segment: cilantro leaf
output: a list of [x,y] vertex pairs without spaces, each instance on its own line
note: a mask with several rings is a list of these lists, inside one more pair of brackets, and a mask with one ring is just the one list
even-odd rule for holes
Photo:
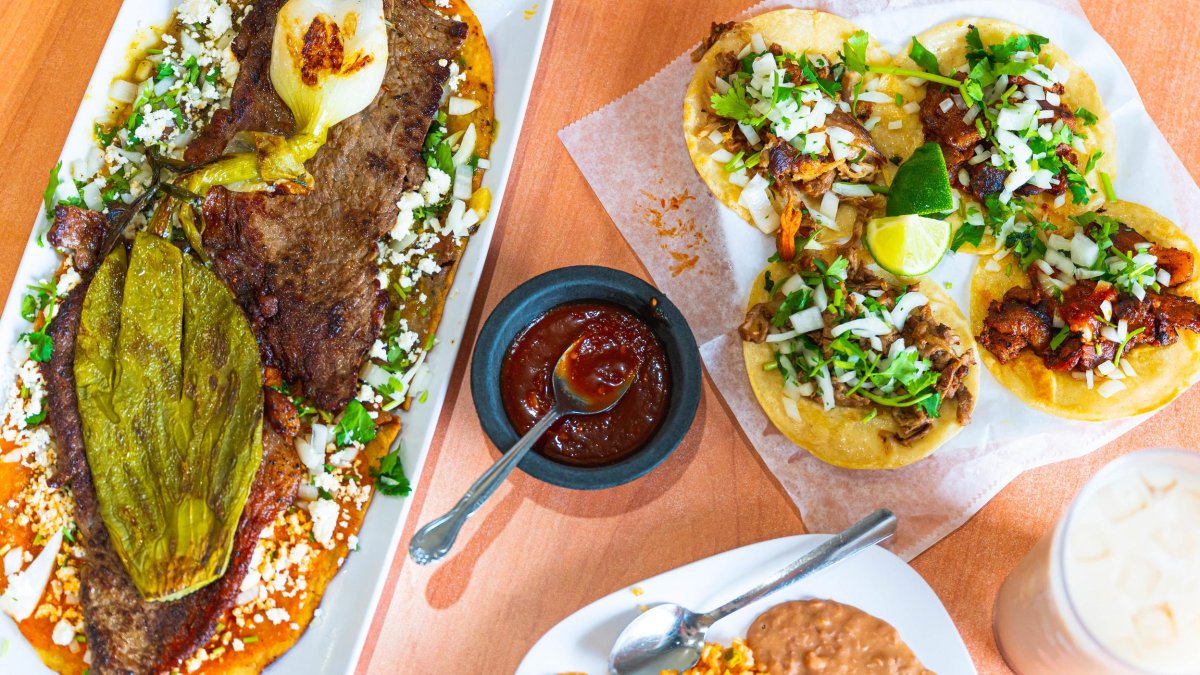
[[1076,117],[1086,126],[1093,126],[1098,122],[1098,118],[1094,113],[1083,107],[1079,107],[1075,113]]
[[739,122],[754,117],[754,112],[747,99],[744,84],[735,79],[725,94],[714,93],[711,98],[712,109],[719,116],[735,120]]
[[939,411],[941,400],[941,393],[933,393],[933,394],[916,403],[916,406],[922,410],[931,417],[936,418],[940,417]]
[[60,173],[62,166],[61,159],[50,172],[47,186],[43,193],[43,199],[46,215],[48,219],[53,219],[54,196],[61,182]]
[[940,67],[936,56],[920,43],[914,35],[909,53],[910,58],[922,68],[926,71],[937,75],[941,74]]
[[340,421],[335,428],[335,439],[338,446],[348,445],[351,441],[366,444],[376,436],[376,430],[374,420],[369,416],[366,410],[358,400],[351,400],[347,406]]
[[26,427],[32,427],[41,423],[46,417],[48,412],[44,408],[43,410],[33,415],[27,416],[25,419]]
[[866,55],[869,37],[866,31],[859,30],[844,41],[842,51],[840,55],[841,59],[848,70],[861,74],[866,72],[867,68]]
[[378,467],[374,467],[370,470],[371,476],[375,478],[376,487],[382,494],[390,496],[408,496],[411,491],[411,485],[405,474],[400,460],[398,448],[380,459]]
[[34,361],[40,363],[49,361],[51,357],[53,348],[53,342],[49,335],[42,331],[23,333],[20,338],[25,340],[30,344],[31,348],[30,358]]
[[951,250],[958,251],[963,245],[968,244],[979,246],[981,242],[985,227],[963,223],[954,233],[950,246]]

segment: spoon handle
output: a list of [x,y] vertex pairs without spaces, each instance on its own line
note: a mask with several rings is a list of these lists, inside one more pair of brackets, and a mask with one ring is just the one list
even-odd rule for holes
[[495,491],[538,440],[563,414],[556,406],[540,420],[470,486],[464,495],[450,511],[428,523],[416,533],[410,543],[409,552],[414,561],[422,565],[443,558],[452,547],[463,524]]
[[701,625],[710,625],[730,614],[774,592],[830,566],[834,565],[868,547],[888,538],[895,532],[897,524],[896,516],[890,510],[878,509],[842,532],[834,536],[757,586],[726,604],[700,616]]

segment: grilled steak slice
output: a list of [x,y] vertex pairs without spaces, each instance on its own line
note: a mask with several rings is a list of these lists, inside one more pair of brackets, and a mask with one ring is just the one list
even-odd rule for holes
[[[305,397],[325,410],[340,410],[356,392],[358,369],[381,328],[387,298],[377,284],[376,241],[393,226],[399,194],[418,187],[427,173],[420,152],[450,70],[443,64],[455,58],[468,29],[465,24],[448,20],[423,6],[418,0],[392,0],[386,7],[389,29],[389,67],[380,94],[364,111],[333,128],[328,142],[308,164],[316,185],[312,192],[298,196],[232,192],[214,187],[204,202],[205,229],[203,243],[217,273],[230,285],[254,326],[267,363],[278,367],[286,380],[301,384]],[[238,78],[267,78],[268,59],[245,62]],[[260,95],[256,88],[242,87],[242,95]]]
[[73,373],[74,346],[84,298],[90,276],[68,293],[48,330],[54,342],[52,358],[40,368],[46,381],[49,420],[57,443],[56,483],[69,483],[75,503],[75,521],[86,553],[81,562],[81,600],[86,618],[88,643],[93,655],[92,672],[102,675],[109,673],[156,673],[175,667],[210,639],[220,618],[236,598],[261,530],[292,502],[303,471],[290,438],[276,432],[272,424],[264,424],[264,458],[253,485],[239,525],[229,566],[222,579],[186,597],[170,602],[147,602],[141,598],[111,545],[101,515],[84,448]]
[[1005,364],[1017,358],[1021,351],[1027,347],[1038,353],[1046,349],[1052,337],[1054,308],[1053,301],[1038,288],[1015,287],[1008,290],[1001,301],[993,301],[984,320],[983,331],[977,337],[978,343],[992,353],[1000,363]]
[[278,12],[286,0],[259,0],[243,21],[240,31],[231,46],[240,66],[239,76],[236,80],[231,93],[230,108],[218,110],[205,128],[189,145],[185,152],[184,160],[195,165],[218,158],[238,132],[247,130],[264,131],[287,136],[293,133],[295,124],[292,112],[276,93],[269,74],[269,63]]
[[[1145,252],[1156,257],[1156,263],[1159,268],[1166,271],[1171,276],[1166,286],[1173,287],[1189,281],[1193,274],[1193,256],[1190,252],[1151,242],[1135,230],[1121,223],[1117,231],[1110,236],[1113,246],[1124,254],[1136,253],[1140,243]],[[1086,230],[1089,236],[1095,236],[1099,226],[1093,225]]]
[[1097,316],[1102,314],[1101,306],[1106,302],[1111,302],[1117,299],[1117,289],[1107,282],[1098,282],[1091,280],[1079,280],[1064,291],[1060,310],[1063,319],[1072,332],[1082,333],[1089,340],[1099,332],[1100,324]]
[[72,255],[76,269],[82,273],[89,271],[100,262],[103,246],[111,230],[108,219],[101,213],[76,206],[62,204],[55,207],[53,222],[46,237],[54,247],[67,251]]

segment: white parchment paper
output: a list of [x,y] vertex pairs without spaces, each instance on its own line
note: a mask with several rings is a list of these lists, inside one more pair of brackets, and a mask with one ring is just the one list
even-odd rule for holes
[[[682,134],[682,99],[695,66],[684,53],[635,90],[559,132],[561,139],[610,216],[658,285],[682,310],[695,333],[708,373],[755,448],[798,506],[809,531],[838,531],[876,507],[887,507],[899,515],[900,529],[892,549],[909,560],[964,523],[1006,484],[1026,469],[1088,453],[1142,422],[1145,417],[1107,423],[1069,422],[1034,411],[1010,394],[981,366],[983,382],[972,424],[930,457],[908,467],[890,471],[849,471],[824,464],[783,437],[763,414],[748,384],[737,333],[750,287],[775,245],[713,198],[691,164]],[[800,2],[768,0],[746,11],[741,18],[786,5],[820,9],[850,18],[894,54],[904,49],[909,37],[944,21],[976,15],[1011,20],[1051,39],[1084,68],[1095,81],[1117,129],[1119,169],[1114,185],[1119,197],[1147,205],[1182,225],[1194,239],[1200,208],[1200,191],[1146,112],[1127,71],[1107,43],[1093,31],[1075,0],[1035,3],[1028,0],[984,1],[861,0]],[[974,256],[951,255],[934,271],[933,279],[952,284],[951,292],[965,312]]]

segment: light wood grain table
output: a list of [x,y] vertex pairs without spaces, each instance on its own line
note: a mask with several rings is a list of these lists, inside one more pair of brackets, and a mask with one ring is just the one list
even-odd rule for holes
[[[518,473],[468,526],[454,556],[436,567],[416,567],[399,550],[359,668],[364,673],[440,672],[461,675],[509,673],[543,632],[579,607],[638,580],[729,548],[806,531],[794,506],[767,471],[712,388],[707,386],[694,426],[680,449],[656,472],[627,486],[597,493],[572,492],[545,485]],[[445,511],[497,455],[478,427],[467,381],[467,360],[479,322],[507,292],[534,274],[570,264],[601,264],[646,275],[558,141],[556,131],[636,86],[701,37],[712,20],[725,20],[750,4],[747,0],[557,0],[507,197],[431,455],[404,532],[405,543],[417,524]],[[7,293],[37,209],[48,170],[56,158],[121,0],[5,0],[0,6],[0,144],[3,151],[0,203],[6,204],[0,241],[0,290]],[[1122,453],[1148,446],[1200,447],[1200,391],[1193,390],[1135,431],[1087,457],[1030,471],[1009,485],[973,519],[913,562],[946,604],[982,673],[1007,672],[993,642],[990,624],[992,601],[1001,580],[1053,521],[1064,504],[1099,467]],[[1200,119],[1194,112],[1200,64],[1192,51],[1200,44],[1200,7],[1189,0],[1082,0],[1089,19],[1123,59],[1157,124],[1195,177],[1200,176]]]

